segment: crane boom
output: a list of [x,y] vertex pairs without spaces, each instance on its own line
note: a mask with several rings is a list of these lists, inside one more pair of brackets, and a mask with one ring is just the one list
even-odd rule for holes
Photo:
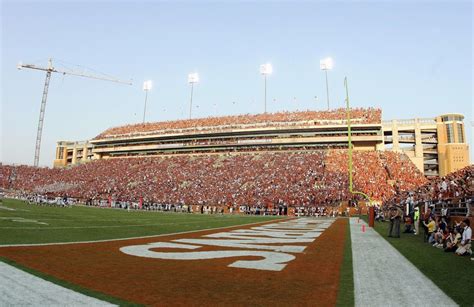
[[50,59],[49,62],[48,67],[43,67],[32,64],[27,64],[19,63],[16,67],[20,70],[25,68],[30,69],[43,71],[50,72],[58,73],[66,75],[71,75],[88,78],[94,79],[114,82],[119,83],[130,85],[132,85],[132,81],[126,81],[110,77],[100,76],[95,75],[91,74],[82,73],[73,71],[74,70],[58,69],[53,67],[52,64],[52,59]]
[[74,70],[58,69],[54,68],[52,64],[52,59],[49,59],[48,63],[48,67],[43,67],[32,64],[25,64],[19,63],[17,66],[18,69],[30,69],[44,71],[46,72],[46,76],[43,93],[40,110],[37,132],[36,142],[35,147],[34,166],[39,166],[39,160],[41,144],[45,110],[51,75],[53,73],[59,73],[65,75],[70,75],[94,79],[119,83],[123,84],[132,85],[132,81],[125,81],[110,77],[96,75],[77,72],[73,71]]

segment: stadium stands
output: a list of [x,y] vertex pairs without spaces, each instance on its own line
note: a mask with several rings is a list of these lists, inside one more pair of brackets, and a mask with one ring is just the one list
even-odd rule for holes
[[[197,131],[216,131],[226,129],[232,129],[256,127],[271,127],[280,125],[289,126],[291,123],[301,125],[320,125],[341,124],[345,123],[346,117],[346,109],[335,109],[327,111],[311,111],[289,112],[250,114],[231,116],[214,117],[186,120],[181,120],[162,122],[127,125],[108,129],[97,136],[95,139],[101,139],[112,138],[135,135],[179,133]],[[373,108],[355,108],[350,110],[353,124],[381,124],[381,110]]]
[[[248,154],[240,154],[148,157],[103,159],[64,169],[37,168],[26,166],[0,166],[0,187],[28,194],[36,193],[54,196],[67,196],[80,199],[84,202],[91,199],[132,201],[137,202],[141,199],[145,203],[230,206],[229,205],[271,206],[284,203],[287,207],[331,205],[352,199],[348,191],[347,150],[321,150],[310,152],[268,152]],[[394,153],[378,152],[355,152],[354,154],[354,184],[356,189],[365,192],[375,200],[384,201],[391,200],[397,191],[406,191],[427,181],[406,156]]]
[[[474,221],[473,217],[474,193],[474,165],[470,165],[458,171],[451,173],[444,177],[438,177],[434,178],[422,185],[418,186],[415,184],[411,188],[404,191],[400,191],[391,198],[385,202],[386,207],[394,204],[409,205],[409,210],[412,214],[414,208],[418,206],[422,212],[428,212],[428,207],[431,214],[435,217],[447,216],[452,217],[450,225],[455,221],[462,221],[463,217],[467,217]],[[407,180],[406,184],[409,184]]]
[[431,180],[424,185],[418,187],[418,188],[409,190],[399,194],[392,200],[396,202],[403,199],[411,192],[414,196],[415,200],[433,201],[458,199],[470,197],[474,195],[474,165],[470,165],[458,171],[451,173],[444,177],[437,177]]

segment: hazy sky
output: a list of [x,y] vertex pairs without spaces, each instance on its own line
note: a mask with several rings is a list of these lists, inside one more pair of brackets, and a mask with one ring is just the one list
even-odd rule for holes
[[45,66],[50,56],[58,68],[80,65],[124,79],[134,78],[133,86],[57,74],[52,77],[46,110],[40,165],[52,166],[57,140],[84,140],[92,138],[111,126],[141,122],[145,95],[141,88],[144,80],[152,79],[155,85],[149,94],[147,117],[149,121],[180,119],[187,116],[190,90],[187,80],[187,73],[198,71],[202,80],[194,89],[195,117],[263,112],[263,80],[258,71],[260,64],[271,62],[275,72],[268,79],[269,111],[316,109],[324,109],[326,105],[325,78],[319,67],[319,59],[332,56],[336,65],[329,75],[331,107],[344,106],[343,76],[348,76],[352,107],[381,107],[384,120],[434,116],[454,112],[464,114],[473,158],[472,41],[473,6],[471,1],[375,2],[289,2],[217,1],[161,2],[157,1],[85,2],[49,2],[1,1],[1,139],[0,162],[32,164],[39,111],[45,76],[45,72],[15,69],[19,61]]

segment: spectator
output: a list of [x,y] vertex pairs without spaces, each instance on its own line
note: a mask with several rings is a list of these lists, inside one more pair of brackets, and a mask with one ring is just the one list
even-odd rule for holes
[[415,207],[414,218],[414,224],[415,230],[414,234],[417,235],[419,234],[419,225],[420,215],[419,208],[417,207]]
[[470,227],[470,220],[468,219],[464,219],[461,225],[463,229],[462,237],[460,245],[456,251],[456,254],[461,255],[470,255],[472,254],[471,245],[472,231]]
[[423,223],[427,230],[426,235],[426,240],[424,240],[429,242],[427,243],[433,244],[434,238],[434,233],[436,230],[436,224],[432,216],[429,217],[429,221],[428,223],[424,222]]
[[413,233],[413,228],[412,230],[413,225],[412,225],[413,223],[410,216],[409,215],[405,215],[404,217],[404,221],[405,227],[404,233]]
[[437,225],[437,229],[435,233],[434,234],[434,245],[439,245],[442,243],[442,239],[444,235],[445,237],[445,232],[447,229],[447,224],[445,218],[446,217],[441,217],[441,221],[439,221]]
[[389,233],[388,237],[391,237],[400,238],[400,225],[401,217],[403,213],[400,207],[396,206],[392,206],[390,209],[390,213],[389,214],[390,220]]
[[460,228],[459,227],[455,227],[452,234],[451,232],[447,240],[446,247],[444,250],[446,252],[454,252],[459,248],[462,237],[460,232]]

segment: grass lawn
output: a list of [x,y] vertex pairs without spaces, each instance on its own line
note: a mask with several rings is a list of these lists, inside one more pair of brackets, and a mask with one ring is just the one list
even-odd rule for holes
[[354,306],[354,287],[353,272],[352,255],[352,251],[350,229],[350,224],[348,220],[346,231],[344,251],[343,261],[341,266],[340,279],[339,289],[337,301],[337,306]]
[[29,205],[22,201],[16,200],[4,199],[0,209],[0,245],[11,244],[23,244],[103,240],[119,238],[128,238],[206,229],[247,224],[281,219],[281,217],[273,217],[230,215],[209,215],[178,213],[150,212],[136,211],[127,212],[126,210],[78,206],[70,208],[50,207],[34,205]]
[[375,230],[380,234],[393,246],[419,269],[423,273],[429,278],[441,289],[457,303],[462,306],[474,306],[474,291],[473,287],[474,279],[474,261],[470,261],[470,257],[462,257],[454,255],[454,253],[446,253],[442,250],[423,242],[423,238],[422,234],[416,236],[412,234],[406,234],[402,233],[400,239],[392,238],[387,238],[389,222],[375,222]]

